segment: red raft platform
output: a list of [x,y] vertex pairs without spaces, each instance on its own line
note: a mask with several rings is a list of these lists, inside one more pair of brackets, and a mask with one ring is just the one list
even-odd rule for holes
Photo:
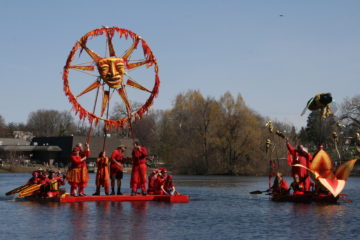
[[25,199],[30,201],[49,202],[56,202],[67,203],[76,202],[99,201],[157,201],[173,203],[186,203],[190,201],[189,196],[185,195],[144,195],[146,196],[140,195],[133,196],[129,195],[112,195],[90,196],[74,196],[66,195],[66,196],[51,198],[40,198],[32,196],[25,197]]

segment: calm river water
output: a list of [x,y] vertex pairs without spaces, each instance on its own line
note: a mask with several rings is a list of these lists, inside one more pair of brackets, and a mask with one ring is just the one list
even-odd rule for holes
[[[265,195],[249,195],[250,191],[267,189],[267,179],[263,177],[183,176],[175,176],[177,191],[190,195],[190,203],[173,204],[157,202],[96,202],[74,203],[53,203],[43,204],[32,202],[16,201],[11,197],[5,197],[6,192],[24,183],[30,178],[30,174],[0,174],[0,239],[109,239],[250,239],[318,239],[322,240],[335,239],[359,239],[360,231],[360,178],[350,178],[345,189],[353,203],[348,203],[341,201],[335,205],[280,203],[273,202]],[[94,192],[94,175],[90,175],[92,179],[90,186],[86,189],[87,195]],[[125,175],[124,185],[129,186],[129,175]],[[126,187],[123,192],[130,192]]]

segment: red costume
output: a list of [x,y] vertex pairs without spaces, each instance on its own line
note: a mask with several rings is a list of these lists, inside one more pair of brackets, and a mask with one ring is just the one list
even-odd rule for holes
[[[90,151],[88,150],[81,151],[81,149],[79,154],[81,158],[85,158],[83,157],[89,158],[90,156]],[[83,161],[82,163],[82,167],[85,167],[87,171],[87,165],[86,161]]]
[[153,170],[153,171],[148,177],[148,194],[155,194],[156,188],[156,181],[159,174],[160,170]]
[[165,180],[162,176],[159,175],[159,177],[158,175],[155,181],[155,194],[158,195],[163,195],[165,194],[163,190],[162,191],[162,186],[164,186]]
[[292,183],[290,188],[294,189],[293,190],[293,194],[296,195],[303,195],[304,193],[304,183],[302,182],[294,182]]
[[57,196],[60,194],[59,187],[60,186],[64,185],[65,183],[62,177],[53,173],[51,174],[51,178],[49,178],[49,185],[48,190],[45,196],[49,198]]
[[147,151],[145,147],[141,146],[137,146],[139,147],[135,147],[132,153],[132,163],[133,165],[132,169],[130,186],[132,190],[132,194],[133,193],[137,192],[137,189],[141,187],[143,194],[146,194],[146,186],[147,180],[146,173],[147,169],[146,162]]
[[165,194],[169,194],[171,195],[175,193],[174,191],[174,187],[173,180],[172,182],[173,177],[172,175],[168,175],[165,180],[164,182],[163,189],[165,190]]
[[109,194],[110,181],[109,174],[109,169],[108,165],[109,163],[109,159],[106,157],[99,157],[101,158],[97,158],[97,168],[96,181],[97,191],[96,191],[99,195],[100,191],[100,186],[103,186],[105,189],[105,193],[108,194]]
[[35,171],[32,173],[32,175],[33,177],[28,180],[28,184],[36,184],[40,183],[40,179],[41,180],[39,176],[39,172]]
[[283,178],[281,178],[280,182],[278,177],[277,177],[276,177],[273,184],[272,189],[273,193],[284,193],[288,191],[288,187],[289,188],[287,183],[285,179]]
[[119,149],[115,149],[117,150],[114,150],[111,156],[110,174],[112,176],[118,177],[117,176],[118,174],[122,174],[123,170],[123,166],[121,165],[125,162],[123,162],[124,155]]
[[308,168],[310,168],[310,164],[312,160],[312,156],[308,153],[304,151],[300,151],[296,149],[295,149],[289,144],[287,144],[288,152],[288,164],[293,167],[292,168],[292,174],[293,178],[296,174],[300,177],[300,181],[304,183],[305,191],[310,191],[310,189],[311,183],[309,174],[307,169],[300,167],[296,167],[291,165],[298,164],[300,164]]
[[84,188],[86,187],[89,180],[89,177],[85,161],[81,161],[82,157],[74,153],[70,156],[70,160],[71,164],[69,169],[67,173],[67,179],[69,183],[71,186],[71,195],[75,195],[75,189],[78,188],[78,191],[79,195],[84,195]]

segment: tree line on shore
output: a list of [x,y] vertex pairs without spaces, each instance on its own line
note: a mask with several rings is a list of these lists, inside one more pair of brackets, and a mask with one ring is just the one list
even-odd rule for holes
[[[269,159],[275,159],[279,162],[280,170],[287,172],[289,168],[286,165],[286,147],[283,139],[268,131],[264,126],[269,119],[249,108],[240,94],[233,96],[228,92],[222,95],[218,100],[211,97],[204,97],[198,90],[190,90],[185,93],[177,94],[172,109],[164,110],[151,110],[140,120],[133,124],[134,133],[135,137],[163,162],[167,163],[173,171],[184,174],[266,175],[269,170]],[[278,121],[273,121],[274,127],[288,137],[293,145],[300,143],[308,147],[311,153],[316,152],[316,144],[323,143],[334,160],[345,161],[356,154],[353,147],[356,141],[354,137],[355,133],[360,131],[360,94],[347,99],[333,109],[336,114],[331,114],[327,119],[321,119],[321,112],[311,112],[308,117],[306,127],[301,128],[297,133],[294,126]],[[29,131],[35,136],[46,136],[87,135],[88,125],[83,121],[75,121],[72,115],[68,112],[61,112],[54,110],[45,110],[41,109],[30,113],[26,123],[5,123],[5,119],[0,115],[0,137],[11,137],[14,131]],[[113,108],[111,118],[117,119],[127,113],[124,107],[119,104]],[[110,133],[129,138],[130,132],[128,128],[118,130],[114,130]],[[93,135],[103,135],[103,127],[100,123],[93,131]],[[271,141],[270,151],[266,151],[266,139]],[[335,152],[335,144],[339,151]]]

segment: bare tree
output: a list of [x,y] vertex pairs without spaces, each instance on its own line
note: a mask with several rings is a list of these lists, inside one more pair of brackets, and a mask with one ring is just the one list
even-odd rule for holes
[[5,137],[6,135],[6,126],[4,118],[0,115],[0,137]]
[[360,127],[360,95],[357,95],[353,97],[349,99],[350,98],[346,98],[341,106],[341,108],[340,119],[345,121],[348,125],[352,125],[359,129]]
[[30,113],[28,119],[27,124],[27,128],[32,131],[35,136],[59,136],[73,134],[76,132],[76,126],[74,122],[73,118],[69,113],[65,111],[61,112],[54,110],[39,110]]

